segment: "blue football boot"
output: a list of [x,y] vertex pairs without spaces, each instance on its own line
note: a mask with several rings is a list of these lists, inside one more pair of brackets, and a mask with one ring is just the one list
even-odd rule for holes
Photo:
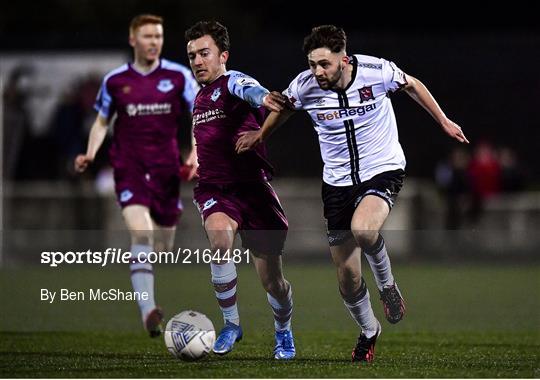
[[234,344],[242,339],[243,332],[241,327],[227,320],[225,325],[219,334],[214,345],[213,350],[214,353],[220,355],[224,355],[232,351]]
[[276,345],[274,349],[274,358],[280,360],[289,360],[294,358],[296,353],[293,335],[291,330],[287,330],[283,331],[276,331],[275,336]]

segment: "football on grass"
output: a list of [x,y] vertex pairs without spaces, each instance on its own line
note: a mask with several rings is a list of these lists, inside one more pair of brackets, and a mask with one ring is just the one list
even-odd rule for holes
[[197,360],[207,355],[213,347],[216,336],[213,324],[207,316],[197,311],[188,310],[180,313],[171,318],[167,323],[164,335],[165,344],[169,352],[174,356],[182,360],[191,361]]

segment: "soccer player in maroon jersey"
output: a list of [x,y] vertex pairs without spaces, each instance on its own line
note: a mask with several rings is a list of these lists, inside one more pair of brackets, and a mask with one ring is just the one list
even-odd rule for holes
[[[148,299],[138,301],[144,326],[152,337],[160,335],[163,312],[154,300],[154,278],[151,264],[145,262],[145,256],[152,251],[171,250],[177,221],[182,209],[179,196],[180,174],[180,157],[177,140],[178,120],[181,113],[192,110],[194,98],[199,88],[189,69],[179,64],[160,58],[163,42],[163,18],[153,15],[139,15],[132,19],[129,29],[129,41],[134,53],[134,60],[108,73],[104,78],[95,106],[98,114],[91,129],[86,153],[75,157],[75,169],[82,173],[94,159],[105,138],[109,122],[115,114],[113,141],[110,153],[110,160],[114,170],[115,188],[124,219],[131,236],[131,249],[132,257],[130,267],[132,284],[135,291],[148,293]],[[193,162],[195,156],[191,155],[187,162]]]
[[271,93],[252,78],[237,71],[227,71],[226,66],[229,55],[229,36],[226,28],[217,22],[200,21],[186,31],[187,50],[191,68],[198,82],[202,87],[196,98],[193,113],[193,131],[196,147],[199,180],[194,192],[194,200],[204,220],[204,225],[211,247],[223,259],[211,262],[211,274],[217,300],[223,314],[225,325],[219,334],[213,349],[216,354],[224,355],[232,350],[234,343],[242,338],[236,295],[237,274],[234,262],[226,259],[233,246],[236,233],[240,234],[243,246],[251,251],[256,268],[274,315],[276,343],[274,353],[275,359],[292,359],[296,353],[291,329],[292,303],[291,284],[283,277],[281,256],[288,228],[288,223],[277,196],[268,182],[272,169],[266,158],[266,153],[263,145],[245,155],[237,155],[234,149],[240,132],[259,129],[265,118],[266,110],[280,111],[283,107],[287,98],[276,92]]

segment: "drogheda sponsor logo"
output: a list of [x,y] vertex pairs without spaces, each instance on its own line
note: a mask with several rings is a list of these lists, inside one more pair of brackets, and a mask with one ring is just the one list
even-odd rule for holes
[[126,112],[130,117],[139,116],[157,115],[170,114],[172,109],[171,103],[158,103],[144,104],[140,103],[136,104],[131,103],[126,106]]
[[193,117],[193,125],[195,126],[201,123],[205,123],[210,122],[217,119],[222,119],[226,117],[225,112],[221,109],[213,109],[202,113],[194,114]]

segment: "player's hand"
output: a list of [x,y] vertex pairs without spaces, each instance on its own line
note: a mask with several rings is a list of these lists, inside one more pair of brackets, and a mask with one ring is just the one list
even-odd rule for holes
[[79,173],[83,173],[87,168],[89,164],[93,162],[92,158],[85,154],[79,154],[75,159],[74,163],[75,171]]
[[196,149],[192,149],[191,153],[183,166],[181,167],[180,172],[181,179],[185,181],[190,181],[195,178],[199,178],[197,172],[199,166],[197,156]]
[[287,102],[287,98],[282,94],[276,91],[273,91],[269,93],[263,98],[263,106],[269,110],[272,111],[278,112],[282,111],[285,107]]
[[469,143],[468,139],[465,136],[460,126],[449,119],[446,119],[442,124],[441,126],[446,133],[451,137],[457,140],[462,143]]
[[236,143],[236,153],[242,153],[251,149],[252,149],[259,144],[262,143],[262,134],[260,129],[256,131],[248,131],[239,133],[240,136]]

